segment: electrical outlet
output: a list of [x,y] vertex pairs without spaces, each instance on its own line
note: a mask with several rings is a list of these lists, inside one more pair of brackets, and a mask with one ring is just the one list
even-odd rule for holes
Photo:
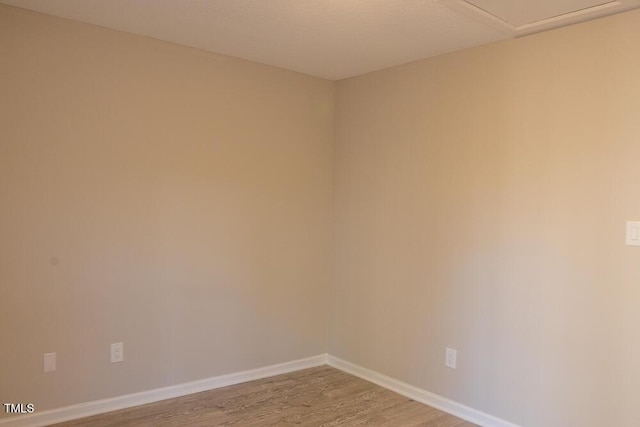
[[56,354],[55,352],[53,353],[48,353],[44,354],[43,362],[44,372],[51,372],[56,371]]
[[454,369],[456,369],[457,363],[457,350],[449,348],[446,348],[445,362],[445,366]]
[[122,362],[124,359],[124,355],[123,344],[124,343],[121,342],[117,343],[111,343],[110,362],[113,363]]

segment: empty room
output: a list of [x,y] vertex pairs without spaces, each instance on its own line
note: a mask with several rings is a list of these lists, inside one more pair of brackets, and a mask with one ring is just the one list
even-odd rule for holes
[[0,426],[219,426],[626,427],[640,427],[640,91],[640,0],[0,0]]

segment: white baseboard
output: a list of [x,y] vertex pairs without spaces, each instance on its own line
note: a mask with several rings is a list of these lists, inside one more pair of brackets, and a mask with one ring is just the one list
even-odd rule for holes
[[4,427],[38,427],[85,417],[163,400],[214,389],[272,376],[327,364],[327,354],[322,354],[316,356],[250,370],[219,376],[152,390],[105,399],[77,404],[65,407],[24,415],[20,415],[0,420],[0,425]]
[[250,370],[233,373],[157,389],[73,405],[26,415],[16,416],[0,420],[0,427],[39,427],[163,400],[237,384],[245,382],[323,365],[328,365],[366,380],[417,401],[433,407],[483,427],[520,427],[514,424],[474,409],[438,395],[327,354],[322,354],[316,356]]
[[458,417],[465,420],[483,427],[519,427],[517,425],[469,407],[438,395],[408,384],[333,356],[327,355],[327,364],[335,368],[356,376],[400,394],[409,398]]

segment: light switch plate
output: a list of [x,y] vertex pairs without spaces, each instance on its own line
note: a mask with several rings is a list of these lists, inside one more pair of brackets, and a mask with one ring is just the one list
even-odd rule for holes
[[631,246],[640,246],[640,222],[627,221],[626,226],[626,245]]

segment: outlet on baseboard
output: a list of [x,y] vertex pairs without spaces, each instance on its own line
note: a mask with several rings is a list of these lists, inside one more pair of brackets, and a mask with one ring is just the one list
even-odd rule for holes
[[122,362],[124,359],[124,355],[123,344],[124,343],[121,342],[117,343],[112,343],[111,345],[110,358],[110,362],[113,363]]
[[446,348],[445,362],[445,366],[454,369],[456,369],[457,363],[457,350],[449,348]]
[[56,371],[56,353],[54,352],[52,353],[48,353],[44,354],[43,362],[44,372],[51,372]]

